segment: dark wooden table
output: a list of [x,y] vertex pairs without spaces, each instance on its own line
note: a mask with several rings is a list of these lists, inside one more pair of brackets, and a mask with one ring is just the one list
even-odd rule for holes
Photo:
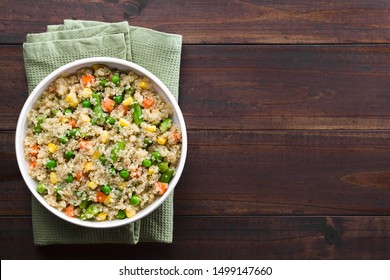
[[[164,1],[42,1],[0,1],[0,117],[0,255],[2,259],[72,259],[76,258],[181,259],[390,259],[390,2],[386,0],[320,0],[308,1],[302,0],[228,1],[224,0]],[[189,138],[188,159],[184,173],[175,193],[174,244],[158,244],[79,246],[74,245],[39,247],[34,246],[32,233],[30,195],[20,175],[15,158],[14,140],[17,117],[27,95],[22,48],[27,33],[44,32],[47,24],[58,24],[68,18],[108,21],[128,20],[130,24],[183,35],[183,44],[180,90],[180,104],[187,122]]]

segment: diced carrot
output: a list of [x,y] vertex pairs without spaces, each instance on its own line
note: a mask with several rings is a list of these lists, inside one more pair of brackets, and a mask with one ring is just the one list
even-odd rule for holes
[[149,97],[147,97],[147,98],[143,100],[142,104],[144,108],[149,109],[155,102],[155,100],[153,98]]
[[35,168],[37,166],[37,162],[35,161],[31,161],[29,164],[29,165],[31,168]]
[[172,132],[173,138],[175,140],[181,140],[182,136],[181,133],[175,130]]
[[34,145],[32,148],[32,152],[30,152],[30,155],[35,156],[37,156],[39,152],[39,146],[38,145]]
[[93,76],[89,74],[87,75],[83,75],[81,79],[84,85],[85,86],[89,87],[93,83],[95,79],[94,76]]
[[105,98],[102,103],[103,110],[106,112],[111,112],[114,108],[116,103],[115,102],[115,101],[109,98]]
[[73,127],[71,128],[75,128],[77,125],[77,121],[73,119],[72,118],[69,122],[69,124]]
[[69,217],[73,218],[75,216],[74,211],[74,206],[72,205],[68,205],[70,206],[66,207],[65,212],[65,214]]
[[79,144],[79,148],[82,149],[86,150],[91,148],[92,146],[92,142],[87,140],[83,140],[85,139],[81,140],[80,140]]
[[136,169],[132,169],[134,170],[131,170],[130,176],[133,178],[139,178],[141,175],[142,174],[140,170]]
[[107,197],[107,195],[102,192],[99,191],[96,195],[96,198],[98,202],[103,202]]
[[77,172],[75,177],[77,181],[81,181],[81,180],[85,174],[83,173],[85,172],[80,171],[78,172]]
[[160,182],[156,182],[154,185],[153,189],[160,195],[162,195],[166,192],[168,184],[166,183]]

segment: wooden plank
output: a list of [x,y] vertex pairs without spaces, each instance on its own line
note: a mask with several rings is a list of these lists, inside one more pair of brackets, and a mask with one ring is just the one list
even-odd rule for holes
[[[214,131],[210,130],[198,131],[191,131],[189,133],[189,146],[186,167],[175,192],[175,213],[179,215],[335,215],[365,214],[390,215],[390,131]],[[18,172],[13,148],[14,132],[1,132],[0,137],[3,143],[0,148],[0,166],[4,166],[0,171],[2,195],[0,199],[0,215],[30,214],[30,196]]]
[[390,255],[390,245],[387,241],[390,236],[390,217],[283,217],[202,217],[176,216],[174,222],[174,244],[140,243],[136,247],[129,245],[55,245],[43,247],[37,247],[33,245],[33,241],[30,217],[18,217],[0,218],[0,255],[1,259],[100,259],[102,251],[106,259],[388,259]]
[[390,5],[388,1],[382,0],[373,1],[369,0],[354,1],[344,0],[337,1],[319,0],[310,1],[300,0],[296,1],[280,0],[255,1],[243,0],[228,1],[222,0],[209,1],[205,0],[187,1],[176,0],[152,1],[145,0],[129,1],[109,1],[99,0],[91,2],[82,2],[74,0],[62,1],[60,6],[57,1],[35,0],[26,5],[16,5],[11,1],[2,1],[1,5],[2,13],[0,25],[0,43],[19,43],[24,42],[26,33],[45,32],[47,24],[60,24],[62,20],[67,18],[106,21],[128,21],[131,25],[147,27],[166,32],[178,33],[183,35],[184,43],[198,44],[243,43],[249,44],[258,43],[357,43],[367,42],[374,43],[388,43],[390,39]]
[[[184,46],[180,85],[180,104],[189,129],[273,129],[317,129],[321,130],[334,129],[390,129],[390,62],[388,58],[390,46],[375,45],[355,46],[345,45],[343,46]],[[27,96],[27,88],[21,46],[1,46],[0,51],[0,63],[5,66],[0,69],[0,75],[4,81],[12,81],[3,84],[0,90],[1,97],[0,112],[2,119],[0,130],[11,130],[15,128],[19,112]]]

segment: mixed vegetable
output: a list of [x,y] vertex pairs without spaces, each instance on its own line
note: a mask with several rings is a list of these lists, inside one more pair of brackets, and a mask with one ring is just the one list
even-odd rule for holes
[[[35,140],[34,145],[26,147],[26,157],[30,162],[30,173],[34,176],[34,170],[40,168],[44,171],[45,177],[35,175],[39,180],[36,191],[48,199],[55,196],[54,205],[70,217],[77,217],[83,220],[94,219],[100,221],[108,219],[124,219],[134,216],[139,210],[148,205],[150,196],[160,196],[164,194],[175,172],[176,160],[172,161],[168,154],[163,152],[181,143],[181,133],[173,123],[170,115],[162,114],[165,118],[145,118],[145,114],[151,114],[159,109],[163,100],[159,99],[146,79],[137,77],[133,79],[118,71],[104,72],[105,66],[95,65],[91,69],[87,69],[79,79],[81,90],[76,93],[70,90],[62,94],[55,88],[48,91],[66,102],[59,102],[58,108],[52,109],[49,114],[38,114],[31,123],[31,130]],[[61,125],[68,128],[44,147],[38,141],[40,135],[50,129],[49,124],[53,123],[53,119],[60,119]],[[105,170],[108,180],[102,183],[95,170]],[[131,155],[125,153],[129,147],[136,150],[135,160],[127,162]],[[69,168],[69,172],[58,172],[60,166],[75,166],[75,168]],[[145,189],[141,193],[138,189],[139,185]],[[134,139],[134,134],[142,139]],[[133,162],[139,162],[136,167]],[[134,144],[141,143],[141,147]]]

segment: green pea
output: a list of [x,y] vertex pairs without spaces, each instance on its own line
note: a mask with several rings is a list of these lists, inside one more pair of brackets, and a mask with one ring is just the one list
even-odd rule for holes
[[130,199],[130,204],[135,206],[139,205],[141,201],[139,197],[135,195],[133,195]]
[[69,159],[71,159],[75,157],[75,152],[73,151],[68,151],[64,152],[64,158]]
[[120,79],[119,75],[113,75],[111,79],[112,82],[117,85],[118,83],[119,85]]
[[82,107],[85,108],[91,108],[92,106],[91,102],[88,100],[83,100],[82,103]]
[[122,169],[119,173],[120,177],[121,177],[126,180],[128,179],[130,174],[128,170],[123,169],[123,171]]
[[149,159],[146,159],[142,161],[142,165],[147,168],[148,167],[150,167],[152,163],[153,162]]
[[43,194],[45,193],[47,189],[45,185],[41,182],[39,182],[36,189],[38,193]]
[[103,78],[103,79],[100,80],[100,85],[105,86],[106,86],[107,82],[107,80]]
[[57,165],[56,160],[50,159],[52,160],[49,160],[46,164],[46,168],[52,170],[50,169],[54,169]]
[[162,162],[158,164],[159,172],[164,173],[168,168],[168,162]]
[[79,128],[75,128],[70,130],[69,129],[66,133],[66,136],[70,137],[74,137],[78,134],[76,133],[79,133],[81,129]]
[[120,104],[121,104],[124,98],[123,95],[115,95],[113,99],[115,103]]
[[65,144],[69,141],[68,137],[64,136],[59,139],[60,143]]
[[160,151],[154,150],[156,151],[152,152],[152,156],[155,161],[157,162],[161,162],[162,158],[163,158],[159,152]]
[[106,122],[111,125],[114,125],[115,123],[115,119],[113,117],[109,116],[108,118],[107,116],[107,121]]
[[70,174],[68,174],[65,178],[65,182],[70,183],[72,183],[74,181],[74,177]]
[[99,161],[104,165],[107,160],[105,156],[99,156]]
[[103,185],[105,186],[102,186],[101,190],[104,194],[108,195],[110,193],[111,189],[112,188],[108,185]]
[[69,109],[65,109],[64,112],[65,116],[67,114],[71,114],[74,112],[72,110],[68,108]]
[[119,210],[117,216],[118,219],[124,219],[126,216],[125,212],[123,210]]
[[135,91],[136,90],[132,87],[131,87],[125,90],[126,95],[127,94],[133,94]]

